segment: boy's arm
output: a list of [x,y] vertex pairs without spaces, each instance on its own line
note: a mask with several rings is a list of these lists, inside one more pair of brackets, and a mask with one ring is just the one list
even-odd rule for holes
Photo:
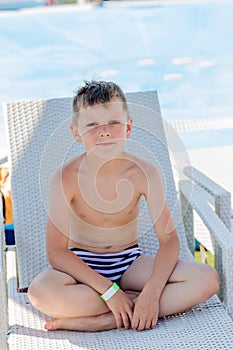
[[[78,281],[91,287],[101,295],[112,286],[112,282],[89,267],[83,260],[78,257],[68,248],[69,236],[69,220],[70,204],[73,196],[70,182],[67,183],[69,179],[62,175],[62,170],[58,170],[51,178],[50,189],[50,199],[47,223],[46,228],[46,245],[48,261],[54,269],[61,271],[68,274]],[[114,314],[118,327],[124,326],[125,328],[129,328],[130,322],[132,315],[133,302],[129,298],[121,289],[107,302],[107,305]]]
[[159,311],[159,300],[163,290],[177,263],[179,252],[179,241],[170,211],[166,201],[161,176],[155,168],[151,166],[147,172],[147,187],[145,191],[145,195],[153,224],[155,230],[159,241],[159,248],[155,257],[153,269],[152,273],[136,302],[133,316],[132,327],[135,329],[141,330],[147,328],[155,327],[157,322]]

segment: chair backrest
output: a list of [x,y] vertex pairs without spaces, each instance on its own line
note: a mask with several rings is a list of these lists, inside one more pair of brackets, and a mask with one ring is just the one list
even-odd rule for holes
[[[53,171],[66,160],[75,155],[84,151],[83,146],[76,143],[73,138],[69,129],[72,111],[72,98],[57,98],[59,99],[37,100],[9,102],[4,105],[4,113],[6,120],[9,143],[9,158],[12,174],[12,192],[18,268],[19,288],[26,288],[34,276],[48,266],[45,245],[45,225],[47,214],[49,187],[49,180]],[[127,142],[127,150],[154,163],[160,169],[164,182],[167,200],[176,222],[181,245],[181,258],[189,255],[177,198],[177,194],[172,171],[157,94],[155,91],[128,93],[126,95],[129,106],[130,113],[134,120],[133,131],[131,137]],[[158,247],[156,236],[153,231],[147,208],[144,200],[142,200],[139,222],[140,242],[141,248],[146,254],[154,255]]]

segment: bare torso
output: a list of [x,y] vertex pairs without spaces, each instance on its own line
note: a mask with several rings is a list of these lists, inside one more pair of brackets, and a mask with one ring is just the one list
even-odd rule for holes
[[75,220],[74,225],[71,225],[71,228],[69,244],[70,247],[75,247],[98,253],[116,252],[121,251],[137,243],[138,241],[137,223],[135,220],[132,222],[122,227],[112,228],[100,227],[96,227],[79,220]]
[[70,199],[70,218],[69,247],[76,247],[98,253],[115,252],[120,251],[137,243],[138,241],[137,220],[139,212],[141,195],[143,194],[146,183],[146,177],[142,169],[141,161],[130,154],[124,153],[125,157],[110,162],[102,166],[99,171],[94,174],[86,167],[84,154],[74,160],[64,167],[63,171],[67,180],[63,181],[65,192],[67,186],[69,187]]

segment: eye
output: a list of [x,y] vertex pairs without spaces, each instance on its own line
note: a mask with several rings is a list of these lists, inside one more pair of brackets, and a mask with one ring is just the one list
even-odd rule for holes
[[97,123],[95,122],[90,122],[92,123],[89,123],[85,126],[89,127],[92,127],[97,126]]
[[117,125],[121,124],[120,121],[116,120],[113,120],[108,123],[111,125]]

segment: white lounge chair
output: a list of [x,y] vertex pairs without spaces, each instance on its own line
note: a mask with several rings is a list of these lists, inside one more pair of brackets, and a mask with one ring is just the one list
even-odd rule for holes
[[[192,220],[189,220],[193,206],[200,212],[216,243],[217,253],[221,250],[222,303],[216,295],[204,303],[176,316],[160,319],[155,329],[143,332],[116,330],[95,333],[62,331],[47,332],[44,328],[46,316],[34,309],[28,300],[27,293],[18,293],[17,288],[23,290],[39,272],[48,266],[45,248],[45,227],[49,177],[54,170],[62,161],[83,150],[80,145],[75,144],[68,127],[71,116],[72,98],[12,102],[5,103],[4,112],[6,117],[10,152],[9,157],[12,173],[12,184],[14,219],[16,240],[16,250],[9,248],[6,252],[2,233],[0,247],[0,281],[1,295],[0,310],[1,320],[0,325],[1,349],[21,349],[28,350],[35,349],[108,350],[112,349],[125,350],[154,349],[167,350],[190,349],[194,350],[203,349],[233,349],[233,268],[232,264],[233,248],[233,237],[205,200],[195,185],[188,181],[183,181],[180,185],[183,194],[178,195],[173,176],[157,94],[153,92],[126,93],[134,121],[132,140],[127,144],[130,151],[154,161],[160,168],[164,181],[168,203],[176,221],[181,246],[180,258],[193,259],[187,245],[182,218],[184,216],[186,230],[192,229]],[[142,204],[139,222],[140,242],[142,251],[153,256],[158,246],[144,201]],[[182,201],[183,216],[180,210],[179,197]]]
[[214,208],[216,213],[230,231],[233,231],[232,225],[232,221],[233,213],[231,206],[231,193],[211,179],[211,178],[196,168],[192,166],[184,167],[184,172],[187,176],[189,178],[193,180],[193,182],[197,184],[204,197],[206,197],[206,199]]

